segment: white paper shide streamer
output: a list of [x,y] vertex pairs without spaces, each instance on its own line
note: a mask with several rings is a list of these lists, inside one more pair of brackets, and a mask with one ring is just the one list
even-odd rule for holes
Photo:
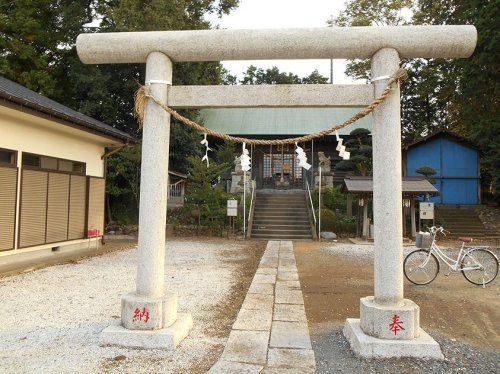
[[207,138],[207,135],[208,134],[204,133],[204,138],[200,143],[206,147],[205,155],[202,157],[202,161],[206,161],[207,165],[207,169],[209,167],[209,163],[208,152],[213,150],[209,147],[209,146]]
[[311,168],[311,164],[307,163],[307,156],[304,151],[303,148],[299,147],[297,143],[295,143],[296,147],[295,151],[297,154],[297,158],[301,167],[307,170],[308,170]]
[[349,160],[350,158],[350,152],[346,151],[346,147],[343,144],[343,140],[344,139],[340,138],[338,131],[336,129],[335,133],[337,142],[338,142],[336,149],[339,153],[339,156],[343,158],[343,160]]
[[243,142],[242,147],[242,154],[240,158],[241,166],[243,171],[249,171],[251,168],[251,159],[249,155],[249,151],[246,148],[246,144],[247,143]]

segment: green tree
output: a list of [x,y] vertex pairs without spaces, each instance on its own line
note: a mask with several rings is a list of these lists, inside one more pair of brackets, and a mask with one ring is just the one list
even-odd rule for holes
[[[500,199],[500,128],[498,110],[500,71],[498,56],[500,39],[498,35],[498,25],[500,21],[500,0],[455,0],[437,1],[431,0],[399,1],[395,0],[357,1],[347,1],[345,10],[329,23],[345,26],[350,25],[388,25],[409,23],[414,24],[474,24],[478,31],[478,44],[472,56],[468,59],[423,59],[403,60],[402,64],[409,73],[409,78],[402,86],[402,115],[403,141],[410,142],[438,129],[448,128],[472,140],[483,148],[482,165],[483,182]],[[346,74],[357,78],[368,79],[369,66],[367,62],[353,61],[348,64]],[[411,19],[405,20],[400,16],[406,8],[411,8],[413,14]]]
[[372,151],[371,132],[368,130],[363,128],[359,128],[351,131],[349,139],[345,142],[346,150],[350,152],[350,160],[342,160],[335,165],[335,170],[346,171],[353,171],[360,175],[364,176],[371,175],[372,171]]
[[309,76],[301,78],[297,75],[290,72],[281,72],[276,66],[267,69],[259,68],[251,64],[240,81],[241,84],[249,84],[253,85],[258,84],[323,84],[328,83],[328,78],[323,76],[315,69]]
[[227,141],[225,140],[224,142],[218,145],[215,151],[215,156],[218,163],[224,163],[230,165],[234,163],[235,154],[236,150],[236,144],[233,142]]
[[[144,66],[135,64],[111,65],[85,65],[80,62],[76,53],[75,43],[77,35],[83,32],[100,32],[205,29],[210,28],[210,23],[204,19],[207,13],[227,14],[238,5],[238,0],[211,0],[197,1],[175,0],[171,1],[157,0],[15,0],[0,0],[0,73],[7,77],[70,107],[132,134],[137,134],[137,124],[133,114],[133,95],[144,78]],[[219,62],[201,63],[174,63],[174,84],[220,84],[227,73]],[[174,149],[170,152],[174,158],[184,148],[175,149],[176,142],[172,142]],[[189,134],[173,130],[172,135],[189,138]]]
[[437,171],[433,168],[429,166],[421,166],[423,167],[419,167],[415,172],[424,176],[425,176],[428,181],[432,184],[436,183],[435,182],[435,179],[432,177],[437,174]]
[[224,192],[222,189],[216,187],[219,177],[223,171],[230,166],[226,163],[217,163],[211,160],[209,166],[198,157],[191,156],[188,158],[189,164],[188,170],[189,182],[186,187],[185,204],[183,210],[190,213],[192,218],[196,218],[198,224],[207,225],[225,225],[227,199],[233,196]]
[[471,139],[481,147],[482,151],[481,166],[484,186],[500,200],[500,117],[498,112],[499,106],[498,100],[500,96],[500,63],[497,55],[500,50],[500,40],[497,26],[500,22],[500,0],[448,0],[444,2],[436,2],[428,0],[419,0],[417,9],[414,15],[414,23],[423,24],[473,24],[478,30],[478,40],[476,48],[471,57],[467,59],[445,60],[436,61],[442,65],[441,71],[447,70],[450,74],[445,86],[441,89],[451,93],[448,105],[447,117],[451,127],[460,134]]
[[[206,14],[227,14],[238,5],[238,0],[208,0],[198,1],[176,0],[168,1],[158,0],[0,0],[0,74],[61,103],[140,138],[136,120],[133,115],[133,97],[144,77],[144,64],[83,65],[77,56],[75,45],[77,35],[84,32],[110,32],[164,30],[207,29],[211,26],[205,19]],[[140,147],[123,149],[108,161],[108,191],[113,200],[125,206],[136,206],[138,199],[138,179],[140,163]],[[173,84],[210,84],[231,83],[235,81],[218,62],[174,63]],[[200,137],[192,130],[172,120],[170,150],[170,168],[184,172],[188,164],[187,156],[198,154]],[[186,116],[195,116],[194,111],[182,111]],[[126,198],[134,200],[134,204],[122,203]]]
[[16,0],[0,0],[0,73],[6,77],[42,94],[66,103],[67,92],[71,87],[71,82],[65,78],[69,68],[71,57],[75,56],[74,45],[77,35],[86,30],[85,25],[94,19],[97,0]]
[[137,209],[139,205],[140,177],[141,153],[141,147],[139,143],[138,145],[123,148],[108,158],[107,163],[108,170],[110,170],[107,175],[107,181],[106,192],[110,195],[116,197],[131,196]]

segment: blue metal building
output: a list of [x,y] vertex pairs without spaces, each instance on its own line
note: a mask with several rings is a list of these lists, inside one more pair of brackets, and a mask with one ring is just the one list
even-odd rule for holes
[[443,130],[426,137],[405,147],[404,158],[404,172],[406,176],[422,176],[415,171],[423,166],[429,166],[436,170],[437,174],[433,177],[436,181],[435,186],[440,192],[439,196],[432,197],[429,201],[445,204],[473,205],[480,204],[480,170],[479,163],[480,157],[478,148],[466,139],[449,131]]

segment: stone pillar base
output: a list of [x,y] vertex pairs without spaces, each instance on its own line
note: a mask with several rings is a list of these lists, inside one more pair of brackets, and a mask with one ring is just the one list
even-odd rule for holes
[[388,306],[375,303],[373,296],[368,296],[360,299],[360,327],[365,334],[381,339],[406,340],[410,340],[419,337],[419,306],[410,300],[404,299],[401,305],[392,305]]
[[382,339],[371,336],[364,333],[360,326],[360,320],[347,318],[343,333],[350,344],[351,348],[357,355],[368,358],[387,358],[410,357],[425,359],[434,359],[443,360],[444,358],[439,345],[435,340],[419,327],[418,337],[410,340],[390,339]]
[[131,330],[119,325],[113,325],[106,328],[101,332],[99,345],[103,346],[115,346],[142,349],[160,349],[171,350],[175,349],[180,342],[188,336],[193,324],[192,318],[190,314],[179,313],[176,321],[167,328],[155,330]]
[[445,359],[444,358],[438,343],[419,327],[419,306],[410,300],[404,298],[400,305],[383,305],[375,303],[373,295],[360,299],[360,319],[347,319],[343,332],[350,344],[353,351],[357,354],[364,357],[407,357]]
[[131,330],[157,330],[169,327],[177,320],[177,294],[167,292],[163,297],[153,298],[138,295],[134,292],[122,295],[121,306],[121,325],[125,328]]

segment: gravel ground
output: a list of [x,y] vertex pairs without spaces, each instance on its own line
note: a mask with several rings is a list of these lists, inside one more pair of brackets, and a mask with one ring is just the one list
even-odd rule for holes
[[48,372],[55,373],[142,372],[167,373],[176,372],[189,373],[204,372],[215,360],[222,349],[232,324],[257,265],[264,246],[260,244],[208,239],[203,241],[175,240],[169,242],[169,262],[166,268],[166,282],[169,288],[179,294],[179,311],[192,313],[194,321],[194,327],[188,338],[184,340],[175,352],[155,350],[142,351],[112,347],[98,347],[99,331],[118,320],[120,315],[120,296],[135,289],[136,264],[135,249],[116,252],[70,264],[56,266],[0,280],[0,293],[2,322],[0,328],[0,372],[19,373]]
[[443,354],[448,358],[444,361],[408,359],[389,359],[377,360],[360,358],[354,355],[342,333],[342,326],[322,326],[321,331],[312,331],[312,343],[316,359],[317,373],[428,373],[499,373],[500,353],[489,350],[481,350],[461,342],[455,341],[438,336],[434,332],[433,337],[440,343]]

